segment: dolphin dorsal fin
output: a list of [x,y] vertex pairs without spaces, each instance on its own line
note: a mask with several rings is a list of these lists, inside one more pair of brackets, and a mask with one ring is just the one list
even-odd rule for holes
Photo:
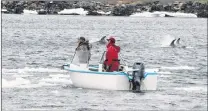
[[102,42],[106,37],[107,36],[103,36],[101,39]]
[[175,47],[175,44],[174,43],[176,39],[175,39],[171,42],[170,46]]
[[103,36],[98,42],[102,44],[105,44],[106,42],[105,38],[107,37],[105,36]]
[[176,42],[178,44],[180,44],[180,38],[178,38]]

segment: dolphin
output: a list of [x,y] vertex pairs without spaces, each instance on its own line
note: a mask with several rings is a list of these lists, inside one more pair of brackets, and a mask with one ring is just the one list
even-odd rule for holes
[[175,43],[176,39],[174,39],[170,44],[171,47],[176,47]]
[[105,38],[108,36],[103,36],[98,42],[101,44],[106,44],[106,42],[107,42]]
[[[109,42],[107,40],[108,37],[106,36],[101,37],[100,39],[93,42],[90,43],[92,44],[94,44],[99,45],[97,44],[101,45],[104,45]],[[117,38],[116,42],[117,41],[121,41],[122,40]]]
[[96,49],[100,47],[101,46],[105,45],[107,42],[106,37],[108,36],[104,36],[99,39],[95,41],[91,41],[90,43],[92,49],[93,46],[93,49]]
[[174,48],[175,47],[182,48],[186,48],[186,46],[182,46],[180,43],[180,38],[176,39],[174,39],[170,44],[170,46]]
[[176,44],[180,44],[180,38],[178,38],[176,42]]
[[92,44],[105,44],[107,42],[106,37],[107,36],[104,36],[99,39],[94,39],[89,41],[91,45]]

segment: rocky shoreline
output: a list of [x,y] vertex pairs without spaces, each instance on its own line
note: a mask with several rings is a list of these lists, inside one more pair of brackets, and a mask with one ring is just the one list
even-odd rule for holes
[[150,12],[159,11],[174,12],[191,13],[196,14],[198,18],[199,17],[208,18],[208,3],[192,2],[193,1],[184,2],[180,2],[176,1],[172,3],[167,4],[163,4],[158,1],[139,3],[140,2],[125,3],[119,2],[115,4],[112,4],[100,2],[90,1],[92,2],[82,1],[2,1],[1,4],[2,13],[17,14],[22,14],[24,9],[29,10],[35,10],[40,14],[57,14],[61,11],[65,9],[83,8],[83,9],[88,11],[88,15],[98,16],[103,14],[97,13],[97,11],[110,12],[112,13],[106,15],[109,16],[128,16],[136,12]]

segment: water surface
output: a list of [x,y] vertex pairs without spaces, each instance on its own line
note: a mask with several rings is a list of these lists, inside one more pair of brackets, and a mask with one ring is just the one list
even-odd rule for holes
[[[85,16],[87,17],[73,16],[43,15],[16,15],[2,14],[2,94],[2,109],[10,111],[13,110],[99,110],[207,110],[207,19],[195,18],[159,18],[117,17],[99,17]],[[76,43],[78,37],[83,36],[87,38],[91,41],[97,40],[105,35],[110,36],[116,36],[117,43],[121,48],[121,54],[124,60],[130,65],[137,61],[145,63],[146,68],[153,69],[158,69],[158,90],[144,93],[134,93],[127,91],[120,91],[98,90],[77,88],[73,87],[69,74],[65,71],[61,70],[60,66],[69,62],[73,56]],[[91,63],[94,64],[98,62],[102,54],[105,49],[105,45],[98,45],[94,44],[92,51]],[[170,38],[181,38],[181,44],[187,46],[187,48],[170,48],[163,45],[170,43]]]

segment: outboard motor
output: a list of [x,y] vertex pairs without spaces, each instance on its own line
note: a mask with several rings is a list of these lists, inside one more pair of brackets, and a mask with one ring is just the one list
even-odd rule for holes
[[136,71],[133,71],[133,72],[132,76],[133,74],[133,78],[132,82],[133,86],[132,90],[136,92],[140,92],[141,82],[141,81],[144,77],[144,72],[145,68],[143,63],[137,62],[135,64],[134,62],[133,69],[134,70]]

